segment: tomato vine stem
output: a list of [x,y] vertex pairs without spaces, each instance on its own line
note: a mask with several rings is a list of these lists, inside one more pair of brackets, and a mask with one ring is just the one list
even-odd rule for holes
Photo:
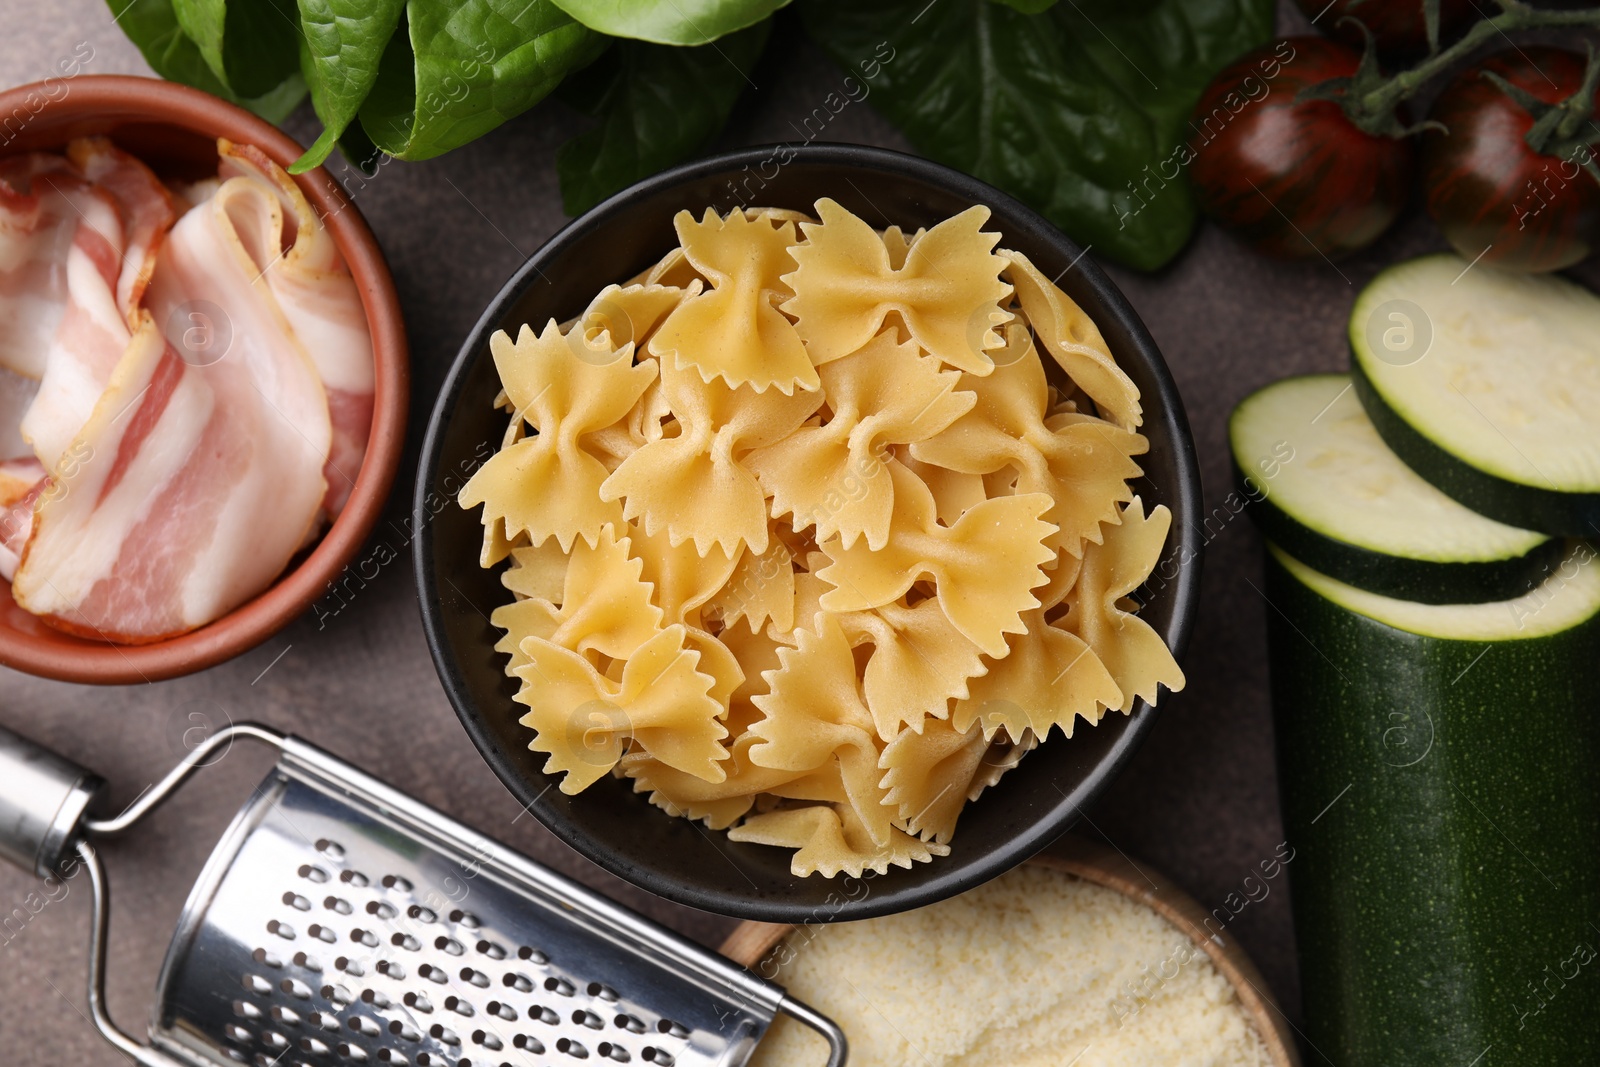
[[1479,20],[1458,40],[1448,47],[1436,51],[1412,67],[1385,78],[1358,79],[1369,84],[1351,84],[1341,100],[1345,112],[1357,126],[1370,134],[1395,136],[1410,132],[1399,128],[1395,115],[1395,108],[1425,85],[1470,54],[1491,38],[1515,31],[1551,28],[1600,28],[1600,8],[1554,10],[1535,8],[1522,0],[1497,0],[1501,9],[1499,14]]

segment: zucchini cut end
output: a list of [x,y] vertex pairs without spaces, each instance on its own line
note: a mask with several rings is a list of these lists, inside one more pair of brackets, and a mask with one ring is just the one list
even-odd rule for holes
[[1429,604],[1383,596],[1342,582],[1311,568],[1270,541],[1266,544],[1273,557],[1300,583],[1340,607],[1402,631],[1445,640],[1496,642],[1541,638],[1573,628],[1600,613],[1600,566],[1595,549],[1586,542],[1574,541],[1567,546],[1565,554],[1540,585],[1515,599],[1482,603]]

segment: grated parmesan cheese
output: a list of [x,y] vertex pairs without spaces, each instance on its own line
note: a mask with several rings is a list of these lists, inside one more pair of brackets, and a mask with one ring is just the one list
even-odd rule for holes
[[[776,950],[777,982],[842,1025],[850,1042],[851,1067],[1267,1067],[1271,1058],[1226,979],[1188,938],[1156,912],[1114,891],[1043,868],[1023,867],[966,894],[912,912],[854,923],[801,928]],[[826,1046],[818,1034],[781,1016],[758,1048],[751,1067],[815,1067],[826,1061]]]

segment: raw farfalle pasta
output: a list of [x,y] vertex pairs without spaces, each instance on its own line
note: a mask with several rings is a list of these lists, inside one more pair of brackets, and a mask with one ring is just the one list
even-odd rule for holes
[[1008,261],[1006,276],[1013,283],[1023,314],[1042,343],[1072,382],[1084,392],[1112,422],[1130,431],[1143,422],[1138,389],[1124,371],[1117,366],[1099,330],[1092,320],[1021,253],[1002,250],[999,255]]
[[[892,332],[879,333],[859,351],[819,368],[821,382],[831,413],[825,424],[803,426],[777,443],[753,451],[746,461],[772,500],[773,515],[789,516],[796,531],[814,527],[817,541],[838,537],[847,548],[864,535],[870,549],[881,550],[888,542],[894,499],[893,482],[882,459],[889,445],[920,442],[940,432],[973,407],[977,399],[973,393],[955,391],[960,374],[942,370],[938,359],[924,355],[914,342],[897,343]],[[864,488],[839,502],[829,500],[846,478],[854,477]]]
[[501,521],[507,538],[525,537],[535,545],[554,535],[563,550],[570,549],[577,536],[592,544],[607,524],[620,525],[623,510],[613,501],[603,499],[599,490],[610,472],[594,454],[580,444],[580,438],[624,420],[657,375],[656,363],[631,359],[631,343],[612,356],[607,335],[592,346],[580,336],[563,335],[553,321],[537,336],[525,325],[514,343],[503,331],[491,339],[491,350],[515,424],[520,420],[537,432],[500,449],[464,486],[459,497],[463,506],[485,505],[485,521]]
[[753,218],[737,211],[722,219],[709,209],[698,224],[687,211],[679,212],[674,224],[686,259],[711,282],[710,290],[682,302],[670,314],[656,339],[656,353],[678,368],[693,367],[707,383],[719,378],[731,388],[747,384],[758,393],[774,387],[786,395],[798,389],[817,390],[817,372],[793,324],[774,304],[792,293],[780,276],[793,266],[789,250],[795,243],[793,223],[761,214]]
[[994,497],[970,508],[950,527],[937,522],[933,498],[926,485],[896,460],[886,462],[895,491],[889,538],[882,551],[874,551],[865,543],[846,548],[840,539],[822,543],[821,549],[830,562],[817,576],[833,587],[820,600],[823,610],[845,612],[891,604],[907,594],[918,579],[932,579],[939,603],[952,624],[976,646],[991,656],[1004,656],[1006,633],[1022,633],[1021,612],[1039,605],[1031,590],[1047,581],[1041,566],[1056,559],[1048,543],[1057,528],[1040,518],[1055,504],[1050,495],[1039,493]]
[[1182,672],[1130,597],[1156,566],[1171,522],[1164,506],[1147,510],[1130,488],[1145,449],[1138,393],[1085,313],[1020,254],[999,251],[981,206],[922,230],[879,230],[827,199],[813,217],[777,208],[678,216],[679,247],[631,280],[603,289],[575,319],[491,342],[510,419],[500,450],[462,489],[460,505],[484,508],[484,567],[499,567],[511,600],[492,614],[534,750],[568,794],[614,774],[663,811],[727,831],[732,840],[789,848],[794,876],[878,873],[947,855],[962,811],[1042,740],[1184,685]]
[[910,245],[899,268],[894,267],[889,245],[863,221],[828,198],[816,204],[821,223],[800,223],[806,241],[790,251],[799,268],[784,278],[795,294],[782,308],[793,316],[813,362],[819,366],[859,350],[880,331],[889,315],[896,315],[918,345],[945,363],[970,374],[985,375],[993,363],[986,351],[1001,346],[997,330],[1013,317],[1003,306],[1012,288],[998,277],[1009,261],[991,253],[999,235],[981,230],[990,215],[986,207],[975,206],[932,228]]
[[676,435],[652,440],[627,457],[598,490],[601,501],[623,501],[623,512],[629,520],[640,519],[650,534],[665,529],[674,543],[689,539],[702,554],[716,546],[733,553],[748,543],[757,552],[765,552],[768,540],[768,511],[763,490],[740,456],[745,452],[777,441],[797,430],[822,402],[822,392],[798,390],[788,395],[774,388],[761,393],[731,389],[719,380],[702,381],[693,368],[678,368],[663,359],[661,365],[661,393],[673,417]]

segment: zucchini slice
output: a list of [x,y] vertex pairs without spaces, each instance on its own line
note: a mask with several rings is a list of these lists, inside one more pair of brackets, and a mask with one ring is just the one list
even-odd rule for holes
[[1541,533],[1515,528],[1482,516],[1440,492],[1402,462],[1379,437],[1354,394],[1349,375],[1329,374],[1283,379],[1256,392],[1236,406],[1228,427],[1240,490],[1250,501],[1251,515],[1268,538],[1328,576],[1375,593],[1432,604],[1503,600],[1522,594],[1538,584],[1562,556],[1562,543]]
[[1309,1043],[1330,1063],[1392,1067],[1514,1067],[1525,1064],[1600,1064],[1600,958],[1600,805],[1600,562],[1580,541],[1539,588],[1511,602],[1431,606],[1379,597],[1319,574],[1275,548],[1266,564],[1271,687],[1293,907]]
[[1383,271],[1358,297],[1348,324],[1356,392],[1380,435],[1408,465],[1455,500],[1504,523],[1564,536],[1600,535],[1600,296],[1555,276],[1502,273],[1445,254],[1414,259]]

